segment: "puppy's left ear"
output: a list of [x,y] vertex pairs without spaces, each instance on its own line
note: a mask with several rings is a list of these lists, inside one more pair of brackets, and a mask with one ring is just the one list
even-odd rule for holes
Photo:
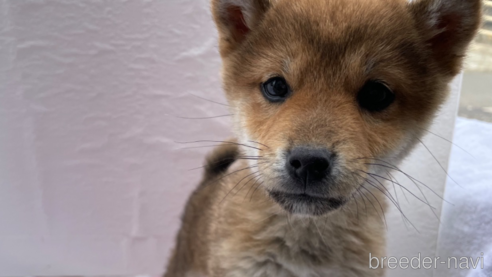
[[467,47],[473,38],[481,22],[481,10],[482,12],[481,0],[415,0],[409,4],[412,14],[416,23],[417,28],[423,38],[431,49],[432,53],[440,68],[445,74],[454,75],[459,73],[464,55]]

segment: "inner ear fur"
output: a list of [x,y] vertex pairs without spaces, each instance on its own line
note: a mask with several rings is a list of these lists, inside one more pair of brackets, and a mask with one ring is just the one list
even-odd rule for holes
[[413,18],[415,19],[416,26],[422,37],[432,52],[433,56],[439,67],[445,74],[454,75],[458,73],[461,69],[462,61],[467,48],[477,31],[481,22],[482,7],[481,0],[420,0],[409,3]]
[[242,43],[243,43],[247,36],[260,22],[263,16],[270,6],[270,0],[212,0],[212,13],[219,32],[219,41],[220,51],[223,56],[234,50]]

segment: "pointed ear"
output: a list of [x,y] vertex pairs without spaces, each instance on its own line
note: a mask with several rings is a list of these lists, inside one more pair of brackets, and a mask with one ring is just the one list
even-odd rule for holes
[[462,60],[468,45],[473,38],[481,22],[481,0],[417,0],[409,4],[413,16],[417,25],[418,30],[431,49],[434,56],[439,66],[445,73],[453,75],[457,74],[461,68]]
[[255,28],[263,16],[270,6],[270,0],[212,0],[212,11],[219,33],[220,51],[223,56],[240,45],[244,40],[250,31]]

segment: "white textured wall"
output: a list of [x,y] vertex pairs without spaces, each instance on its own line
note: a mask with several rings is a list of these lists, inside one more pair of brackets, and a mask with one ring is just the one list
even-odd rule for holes
[[0,275],[47,275],[157,273],[161,271],[171,246],[185,199],[199,179],[200,171],[186,171],[202,164],[202,153],[210,149],[176,150],[182,147],[172,141],[207,139],[222,139],[228,135],[226,119],[206,120],[185,120],[172,117],[166,114],[186,116],[209,116],[228,113],[226,108],[189,96],[193,94],[221,100],[219,77],[220,64],[216,44],[216,34],[206,0],[146,1],[0,1]]
[[[216,33],[208,9],[208,0],[118,1],[0,0],[0,275],[93,275],[159,273],[165,264],[186,198],[199,179],[200,172],[186,170],[201,165],[203,153],[209,149],[178,150],[184,146],[172,142],[206,139],[223,139],[229,135],[228,119],[190,120],[176,118],[170,115],[198,117],[228,114],[226,107],[195,98],[192,94],[223,102],[219,79],[220,62],[217,51]],[[403,235],[401,217],[390,216],[390,253],[399,254],[420,250],[433,251],[438,226],[423,209],[414,209],[410,206],[410,214],[422,233],[409,232]],[[424,149],[412,156],[418,163],[408,168],[422,180],[442,191],[445,175]],[[455,107],[452,103],[434,131],[445,136],[451,135]],[[450,146],[434,139],[428,145],[446,165]],[[440,202],[434,199],[436,205],[440,210]]]

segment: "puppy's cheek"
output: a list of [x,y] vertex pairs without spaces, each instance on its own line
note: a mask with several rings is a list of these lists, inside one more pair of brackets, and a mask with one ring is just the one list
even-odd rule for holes
[[[286,157],[285,152],[286,145],[281,139],[282,130],[272,129],[252,124],[250,119],[255,116],[244,111],[242,111],[237,118],[235,123],[236,127],[236,133],[242,146],[241,147],[242,153],[250,166],[252,171],[258,171],[257,183],[261,183],[261,187],[268,190],[277,189],[286,177],[285,168]],[[268,122],[263,123],[267,124]]]
[[362,136],[352,136],[346,139],[340,138],[335,139],[340,143],[336,143],[333,151],[337,153],[337,158],[333,164],[332,171],[330,193],[335,197],[347,198],[352,196],[357,190],[367,177],[366,172],[368,172],[368,165],[371,161],[366,159],[366,157],[371,157],[367,140]]
[[233,129],[235,134],[239,141],[243,145],[241,148],[244,154],[248,156],[256,157],[264,154],[263,151],[269,148],[260,140],[261,136],[262,137],[260,133],[258,133],[259,128],[250,122],[255,118],[255,114],[248,110],[246,105],[240,101],[236,101],[234,107],[232,108],[233,118]]
[[247,160],[250,167],[256,166],[259,161],[258,159],[261,155],[259,150],[262,150],[258,144],[254,143],[255,139],[251,135],[250,131],[246,127],[247,125],[244,120],[239,113],[239,115],[235,115],[234,124],[235,128],[234,129],[239,142],[241,145],[240,150],[241,148],[242,155],[244,155]]
[[[232,119],[233,131],[239,142],[239,143],[249,145],[249,141],[251,138],[250,132],[247,128],[247,120],[248,116],[241,107],[245,105],[239,100],[230,100],[231,106],[230,104],[230,108],[232,115]],[[243,147],[241,149],[249,155],[250,153]]]
[[391,140],[386,140],[384,144],[382,143],[376,148],[380,150],[369,155],[366,157],[373,157],[376,159],[367,159],[366,162],[369,163],[388,163],[394,165],[399,165],[404,158],[409,155],[409,154],[419,142],[418,138],[422,136],[423,132],[423,129],[411,128],[408,127],[406,130],[394,130],[387,132],[392,134]]
[[269,154],[270,157],[263,163],[259,165],[259,169],[263,177],[264,187],[269,190],[277,190],[281,187],[283,182],[287,182],[289,178],[285,170],[286,158],[285,151],[281,148],[277,148],[275,149],[270,149]]
[[262,134],[258,134],[257,130],[249,124],[248,119],[252,116],[245,111],[239,108],[234,110],[233,122],[234,128],[234,132],[240,144],[241,154],[242,158],[247,161],[248,165],[252,171],[260,170],[261,176],[257,179],[263,179],[263,172],[272,162],[272,155],[270,146],[268,146],[268,142],[264,142],[260,139]]

